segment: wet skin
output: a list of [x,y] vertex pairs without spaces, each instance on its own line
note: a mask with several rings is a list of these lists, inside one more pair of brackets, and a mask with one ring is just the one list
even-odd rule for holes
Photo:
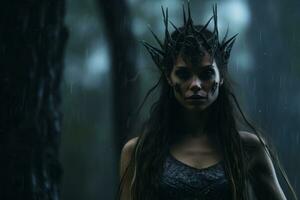
[[[180,104],[188,110],[201,111],[205,109],[215,101],[218,95],[219,91],[219,87],[223,82],[220,76],[220,73],[217,66],[215,62],[208,53],[206,53],[198,66],[193,66],[192,64],[185,62],[183,58],[179,55],[176,60],[172,70],[170,74],[167,78],[170,85],[173,89],[175,97]],[[196,100],[186,99],[192,95],[199,95],[205,97],[204,99]]]

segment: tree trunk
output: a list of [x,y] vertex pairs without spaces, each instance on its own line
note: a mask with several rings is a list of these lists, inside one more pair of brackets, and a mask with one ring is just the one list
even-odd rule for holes
[[132,130],[132,126],[128,126],[129,116],[137,102],[137,92],[136,90],[138,85],[137,80],[135,64],[136,51],[135,46],[134,37],[131,30],[131,23],[128,6],[124,0],[107,1],[103,0],[97,0],[104,19],[104,31],[105,31],[110,44],[112,88],[113,108],[113,123],[114,139],[117,151],[119,153],[127,137]]
[[60,192],[60,183],[62,172],[58,157],[61,129],[61,119],[60,104],[61,100],[60,85],[63,68],[64,49],[67,37],[67,32],[64,21],[65,4],[63,0],[54,0],[50,1],[44,0],[8,0],[1,2],[0,17],[0,88],[1,109],[0,130],[0,158],[1,162],[0,173],[0,199],[15,200],[58,200]]

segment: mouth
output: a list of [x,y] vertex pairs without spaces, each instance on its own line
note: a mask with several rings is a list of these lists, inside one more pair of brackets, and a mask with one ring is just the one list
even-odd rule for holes
[[190,96],[186,98],[185,97],[185,101],[189,104],[191,104],[196,105],[201,104],[201,105],[207,101],[207,97],[198,95],[193,95],[191,96]]
[[206,96],[196,95],[191,95],[191,96],[184,98],[187,100],[205,100],[208,98]]

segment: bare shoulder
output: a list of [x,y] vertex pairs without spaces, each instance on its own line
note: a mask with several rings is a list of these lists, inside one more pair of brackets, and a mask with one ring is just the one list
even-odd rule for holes
[[[261,142],[258,136],[252,133],[247,132],[243,131],[239,131],[240,134],[246,155],[246,158],[248,162],[248,169],[253,172],[254,172],[259,175],[260,174],[273,174],[275,173],[273,163],[270,157],[268,150],[266,150],[264,146]],[[266,142],[262,139],[263,143],[265,143]]]
[[[263,144],[265,142],[262,137],[261,139],[260,141],[259,137],[256,134],[245,131],[239,131],[239,134],[241,138],[244,149],[246,154],[246,158],[248,162],[248,167],[253,169],[257,164],[264,160],[264,161],[268,160],[267,157],[267,155]],[[261,140],[262,140],[263,142],[262,144]]]
[[126,142],[122,149],[122,154],[126,153],[124,154],[131,153],[133,151],[138,139],[138,137],[135,137]]
[[262,137],[260,141],[260,139],[256,134],[245,131],[239,131],[239,134],[241,138],[242,142],[248,150],[248,148],[249,148],[253,150],[259,150],[263,149],[263,145],[262,142],[265,143],[264,139]]
[[[243,144],[245,148],[246,157],[247,161],[247,167],[249,171],[250,178],[251,184],[258,199],[266,199],[287,200],[282,190],[277,178],[275,169],[271,157],[270,159],[269,151],[265,149],[265,148],[258,136],[252,133],[244,131],[239,131],[240,136]],[[262,138],[262,140],[265,145],[265,142]]]
[[246,131],[239,131],[239,135],[241,136],[242,141],[248,143],[255,144],[260,142],[258,136],[253,133]]
[[125,171],[128,166],[131,159],[132,155],[133,152],[138,139],[138,137],[134,137],[128,141],[127,142],[123,147],[122,149],[120,161],[120,175],[123,175]]

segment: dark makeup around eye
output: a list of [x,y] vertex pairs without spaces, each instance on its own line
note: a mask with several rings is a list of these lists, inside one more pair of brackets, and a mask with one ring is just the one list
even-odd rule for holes
[[[197,73],[199,78],[202,80],[208,80],[212,78],[215,74],[215,70],[214,70],[212,65],[209,65],[205,66],[198,68],[197,72],[194,73]],[[195,70],[191,70],[191,69],[185,66],[176,66],[176,70],[175,73],[177,77],[183,80],[188,80],[192,75]]]

